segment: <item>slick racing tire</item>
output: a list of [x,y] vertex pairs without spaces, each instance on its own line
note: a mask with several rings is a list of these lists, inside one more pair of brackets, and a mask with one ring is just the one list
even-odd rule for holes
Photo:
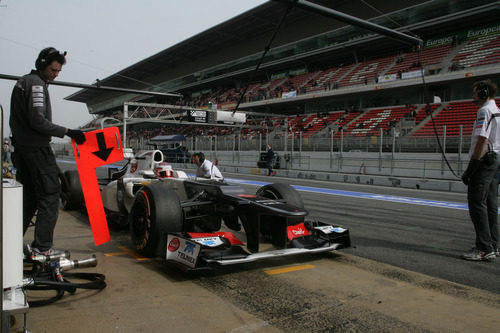
[[60,194],[62,206],[64,210],[72,210],[77,209],[82,207],[84,203],[84,198],[79,175],[77,170],[67,170],[60,174],[61,186],[61,194]]
[[304,210],[304,206],[300,195],[294,188],[287,184],[281,183],[272,183],[274,184],[269,184],[259,188],[256,194],[270,199],[282,199],[286,201],[286,203],[297,207]]
[[131,211],[128,217],[131,239],[136,251],[142,255],[148,257],[159,256],[164,258],[166,254],[167,233],[172,232],[178,232],[182,231],[183,223],[183,213],[178,196],[174,190],[162,184],[153,184],[148,186],[143,187],[137,191]]

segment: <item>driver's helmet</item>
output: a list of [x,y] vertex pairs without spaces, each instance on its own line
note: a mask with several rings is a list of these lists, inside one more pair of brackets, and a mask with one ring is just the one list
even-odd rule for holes
[[154,170],[155,174],[160,178],[172,177],[173,175],[173,171],[172,166],[165,162],[160,162]]

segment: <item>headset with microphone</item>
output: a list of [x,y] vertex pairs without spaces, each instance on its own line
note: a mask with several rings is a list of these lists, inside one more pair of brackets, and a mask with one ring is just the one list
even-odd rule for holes
[[483,80],[484,81],[480,81],[476,89],[478,98],[479,98],[482,100],[487,100],[489,97],[489,89],[488,84],[487,82]]
[[65,58],[67,52],[60,53],[58,50],[53,47],[47,47],[40,52],[37,59],[36,58],[35,66],[37,70],[42,70],[46,68],[52,61],[56,60],[62,64],[64,65],[66,61]]

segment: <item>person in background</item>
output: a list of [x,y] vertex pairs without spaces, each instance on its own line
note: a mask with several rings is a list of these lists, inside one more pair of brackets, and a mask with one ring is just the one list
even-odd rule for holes
[[193,161],[197,166],[196,177],[200,177],[219,181],[223,181],[223,177],[220,171],[217,166],[216,166],[210,161],[206,159],[204,153],[200,152],[193,155]]
[[3,162],[8,164],[11,163],[11,149],[8,140],[4,140],[4,142],[2,146],[2,156]]
[[266,159],[268,171],[268,176],[274,176],[275,174],[274,170],[273,172],[274,153],[274,152],[270,144],[267,144],[266,150],[267,148]]
[[23,186],[23,232],[26,232],[31,221],[36,212],[34,239],[31,245],[31,250],[36,254],[51,255],[57,252],[52,249],[54,228],[58,217],[60,185],[58,175],[59,171],[56,162],[50,143],[52,136],[61,137],[68,136],[81,145],[86,139],[82,131],[68,128],[52,123],[52,112],[48,88],[48,84],[57,77],[66,61],[65,56],[67,52],[61,53],[51,46],[42,50],[39,54],[35,64],[36,69],[19,79],[14,86],[11,97],[10,124],[12,135],[11,141],[15,149],[12,156],[14,166],[17,170],[16,178]]
[[462,259],[476,261],[489,261],[499,256],[498,244],[499,240],[498,223],[498,172],[499,168],[498,155],[500,148],[500,111],[495,102],[495,97],[498,90],[496,84],[489,80],[473,83],[473,100],[479,107],[474,125],[469,153],[470,161],[466,170],[462,176],[463,183],[468,186],[467,196],[470,216],[476,232],[475,245],[470,252],[463,254]]

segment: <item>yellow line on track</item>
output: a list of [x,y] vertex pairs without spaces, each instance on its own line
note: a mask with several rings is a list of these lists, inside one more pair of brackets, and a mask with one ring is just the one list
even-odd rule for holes
[[308,264],[307,265],[295,266],[277,269],[269,270],[265,270],[265,273],[269,275],[283,274],[285,273],[302,270],[314,268],[315,266]]
[[143,257],[126,247],[122,246],[119,246],[117,247],[124,251],[122,252],[115,252],[103,254],[106,256],[114,256],[125,255],[129,255],[136,259],[137,260],[149,260],[149,258]]
[[106,253],[103,255],[108,256],[115,256],[124,255],[127,253],[125,252],[114,252],[110,253]]

